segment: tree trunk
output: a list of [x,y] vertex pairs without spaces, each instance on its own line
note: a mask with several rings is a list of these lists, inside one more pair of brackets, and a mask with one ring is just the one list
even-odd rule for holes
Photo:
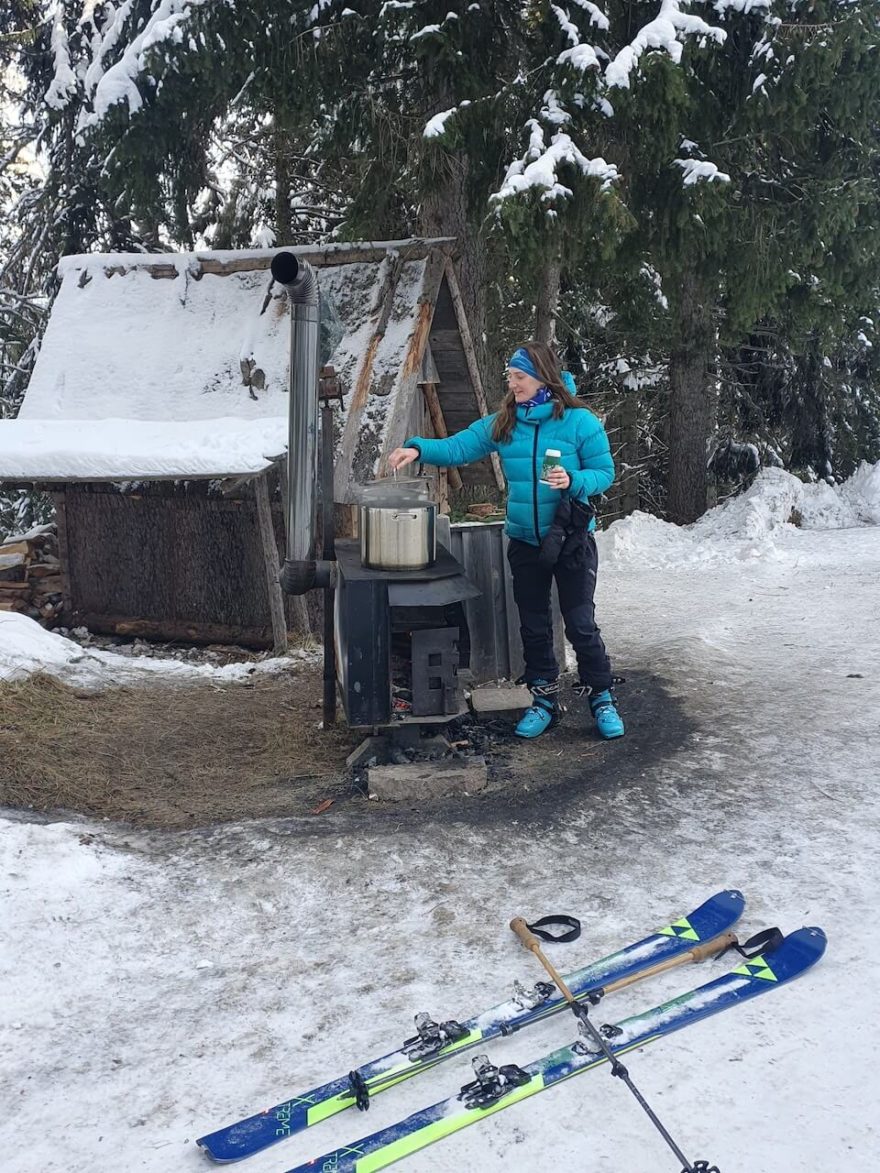
[[290,135],[281,118],[280,114],[276,112],[274,129],[272,139],[275,188],[275,240],[277,245],[292,244],[292,224],[290,208],[290,194],[291,190],[290,173]]
[[548,259],[541,273],[535,316],[535,340],[553,345],[556,334],[556,317],[559,298],[561,267],[561,256],[555,255]]
[[616,481],[607,494],[611,503],[611,509],[603,508],[603,518],[606,524],[618,518],[627,516],[639,508],[639,469],[640,461],[638,424],[639,420],[639,399],[637,391],[631,390],[622,395],[609,412],[606,421],[606,429],[608,433],[616,468]]
[[826,372],[818,339],[814,331],[810,333],[804,352],[796,357],[791,387],[794,393],[791,397],[797,405],[791,427],[791,450],[790,467],[794,469],[811,469],[820,477],[831,475],[833,452],[833,431],[829,416],[828,394],[825,377]]
[[449,236],[457,238],[459,255],[455,269],[474,344],[475,354],[483,385],[491,397],[496,381],[489,378],[485,337],[486,323],[485,303],[487,272],[486,246],[478,225],[468,214],[467,186],[469,165],[467,158],[436,148],[438,156],[432,175],[433,182],[427,184],[420,210],[419,231],[426,236]]
[[714,428],[716,393],[710,382],[709,368],[713,357],[715,342],[711,298],[694,273],[686,273],[681,279],[678,306],[677,334],[669,361],[668,473],[666,510],[668,520],[680,524],[690,524],[703,514],[707,507],[708,476],[707,467],[707,447]]

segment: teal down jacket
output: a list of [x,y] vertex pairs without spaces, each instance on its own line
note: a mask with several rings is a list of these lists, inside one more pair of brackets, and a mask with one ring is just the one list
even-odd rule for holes
[[[418,448],[423,463],[446,467],[459,466],[477,461],[495,451],[499,454],[509,489],[505,530],[509,537],[538,546],[551,525],[560,499],[567,494],[584,501],[607,490],[614,480],[614,466],[606,434],[600,420],[588,409],[566,409],[561,417],[553,418],[553,402],[533,407],[517,406],[515,426],[509,442],[499,444],[491,437],[495,415],[480,418],[462,431],[446,439],[408,438],[404,446]],[[561,451],[561,463],[572,478],[568,490],[555,490],[539,480],[546,449]]]

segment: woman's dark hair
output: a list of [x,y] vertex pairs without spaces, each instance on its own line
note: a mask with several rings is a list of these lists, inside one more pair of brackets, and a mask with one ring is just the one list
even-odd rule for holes
[[[561,417],[566,409],[586,409],[586,405],[569,392],[562,381],[560,362],[554,350],[547,344],[536,341],[530,341],[521,345],[531,359],[541,383],[549,389],[553,398],[553,415],[557,418]],[[505,443],[509,441],[515,424],[517,404],[512,391],[508,391],[496,415],[492,431],[493,438],[496,442]]]

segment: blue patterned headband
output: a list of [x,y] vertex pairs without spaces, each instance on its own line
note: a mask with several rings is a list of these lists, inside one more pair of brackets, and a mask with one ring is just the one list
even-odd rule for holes
[[[508,364],[509,368],[517,369],[540,381],[540,377],[528,353],[525,348],[521,347],[515,351]],[[563,384],[572,396],[577,394],[577,388],[573,377],[569,371],[563,370],[561,374]]]
[[528,353],[525,348],[519,347],[514,353],[509,362],[508,367],[519,370],[536,379],[539,379],[537,371]]

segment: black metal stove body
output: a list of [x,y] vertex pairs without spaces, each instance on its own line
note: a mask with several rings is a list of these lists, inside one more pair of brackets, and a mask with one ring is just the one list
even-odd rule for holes
[[[335,640],[339,689],[347,721],[352,726],[387,726],[404,714],[395,708],[395,688],[406,717],[415,720],[457,715],[462,709],[462,694],[458,671],[469,664],[469,637],[462,601],[481,594],[464,574],[462,566],[440,545],[435,565],[422,571],[376,571],[361,566],[359,542],[351,540],[336,540]],[[399,697],[410,694],[404,703]]]

